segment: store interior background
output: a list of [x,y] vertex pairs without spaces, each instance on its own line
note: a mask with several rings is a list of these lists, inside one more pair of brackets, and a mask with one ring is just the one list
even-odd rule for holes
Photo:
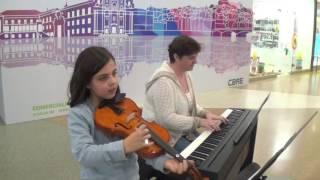
[[273,0],[254,0],[253,3],[254,18],[253,27],[253,32],[257,37],[251,48],[251,69],[250,71],[251,77],[260,76],[269,76],[274,77],[277,75],[281,75],[305,70],[309,70],[313,67],[319,65],[318,58],[319,53],[318,49],[320,44],[315,41],[315,50],[313,56],[313,50],[315,15],[315,0],[293,0],[283,0],[279,1]]

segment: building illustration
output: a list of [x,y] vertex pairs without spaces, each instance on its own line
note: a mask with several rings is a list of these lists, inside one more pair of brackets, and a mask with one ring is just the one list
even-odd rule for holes
[[47,10],[43,12],[36,10],[6,10],[0,13],[0,39],[15,39],[30,38],[35,39],[40,38],[59,37],[93,36],[116,35],[177,35],[181,34],[196,35],[229,36],[233,32],[239,36],[243,36],[252,31],[252,10],[244,7],[240,4],[232,3],[227,0],[219,0],[218,4],[214,5],[212,4],[205,7],[196,7],[188,6],[169,9],[165,8],[149,7],[145,9],[136,8],[133,0],[88,0],[80,3],[71,5],[65,4],[64,7]]

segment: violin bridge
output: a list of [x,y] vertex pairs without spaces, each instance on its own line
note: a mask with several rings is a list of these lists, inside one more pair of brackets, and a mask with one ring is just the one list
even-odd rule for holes
[[127,116],[126,122],[127,124],[131,122],[130,121],[136,117],[135,113],[133,112]]

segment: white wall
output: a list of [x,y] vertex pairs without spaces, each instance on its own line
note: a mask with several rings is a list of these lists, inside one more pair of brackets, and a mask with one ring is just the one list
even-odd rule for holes
[[71,68],[67,69],[62,65],[57,66],[46,64],[38,64],[40,65],[11,68],[2,67],[2,83],[3,87],[0,96],[4,97],[1,107],[5,107],[5,123],[8,124],[26,121],[42,119],[66,114],[67,111],[61,111],[67,107],[56,107],[39,109],[38,107],[42,105],[47,105],[51,104],[64,103],[67,101],[67,91],[68,83],[72,69]]

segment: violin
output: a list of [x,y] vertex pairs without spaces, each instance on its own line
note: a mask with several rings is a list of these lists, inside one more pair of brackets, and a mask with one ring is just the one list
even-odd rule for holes
[[[168,131],[164,128],[157,124],[153,122],[149,122],[141,118],[142,111],[130,98],[126,98],[117,104],[117,106],[122,108],[124,111],[121,112],[121,114],[114,113],[112,109],[107,107],[101,108],[96,110],[95,115],[95,121],[98,126],[102,128],[105,132],[114,136],[119,136],[124,138],[126,137],[135,131],[136,127],[138,127],[142,124],[145,124],[149,130],[152,129],[155,136],[161,137],[162,140],[166,143],[168,143],[171,137]],[[146,147],[142,149],[137,152],[141,157],[150,158],[154,158],[163,154],[164,150],[157,144],[153,144],[153,145]]]
[[[114,105],[109,107],[105,106],[98,108],[95,113],[95,121],[96,125],[102,129],[105,133],[125,138],[135,131],[136,127],[138,127],[143,124],[145,124],[149,130],[152,139],[155,143],[150,146],[143,148],[136,153],[143,158],[154,158],[163,154],[166,152],[181,162],[185,160],[175,149],[168,145],[169,140],[171,139],[169,132],[158,124],[154,122],[149,122],[145,120],[141,117],[142,111],[136,104],[135,102],[128,98],[124,98],[119,101]],[[189,171],[194,180],[199,180],[203,179],[201,173],[192,165]]]

